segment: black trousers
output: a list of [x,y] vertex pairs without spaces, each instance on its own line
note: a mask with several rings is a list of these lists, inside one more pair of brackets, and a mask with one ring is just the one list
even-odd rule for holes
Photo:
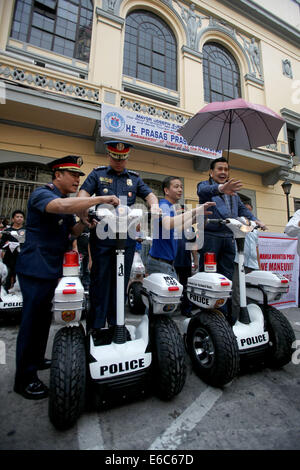
[[[90,276],[90,310],[87,317],[87,329],[94,328],[104,328],[107,320],[110,325],[116,325],[116,252],[115,246],[101,246],[97,243],[95,246],[91,243],[92,266]],[[127,286],[129,281],[131,268],[135,250],[135,245],[125,248],[125,262],[124,285],[125,283],[124,302],[125,302]]]
[[44,359],[51,322],[52,316],[52,301],[57,283],[57,279],[53,280],[43,279],[18,274],[19,282],[23,298],[23,303],[22,318],[17,339],[16,356],[16,382],[26,385],[36,379],[38,366]]

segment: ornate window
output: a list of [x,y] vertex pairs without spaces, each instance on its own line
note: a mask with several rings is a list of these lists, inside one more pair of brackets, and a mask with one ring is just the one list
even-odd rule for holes
[[89,62],[91,36],[93,13],[93,4],[92,0],[16,0],[13,23],[11,33],[11,37],[66,56],[73,57],[86,62]]
[[138,10],[129,14],[126,19],[123,74],[133,77],[164,87],[175,90],[177,89],[177,47],[175,37],[171,30],[165,22],[155,15],[147,11]]
[[219,43],[209,42],[203,46],[203,63],[204,85],[204,98],[206,102],[221,101],[225,101],[241,97],[240,82],[240,75],[238,65],[233,56],[223,47]]

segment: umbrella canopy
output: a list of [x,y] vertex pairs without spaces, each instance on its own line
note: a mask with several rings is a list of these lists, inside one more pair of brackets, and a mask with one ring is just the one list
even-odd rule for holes
[[269,144],[276,143],[278,134],[285,121],[282,117],[270,109],[264,106],[247,102],[242,98],[223,102],[213,102],[207,105],[199,111],[183,126],[177,131],[184,137],[188,144],[208,148],[214,150],[222,150],[227,149],[229,154],[229,149],[251,149]]

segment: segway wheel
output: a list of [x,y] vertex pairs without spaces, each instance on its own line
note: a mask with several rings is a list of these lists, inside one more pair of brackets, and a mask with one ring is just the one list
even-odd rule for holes
[[130,312],[134,314],[144,314],[145,312],[145,306],[142,300],[141,292],[142,284],[141,282],[133,282],[130,286],[128,290],[128,303]]
[[64,430],[69,428],[74,425],[83,410],[85,401],[86,375],[86,363],[85,340],[84,331],[83,327],[64,327],[57,332],[54,339],[52,354],[52,360],[50,374],[49,401],[49,406],[48,410],[50,420],[57,429]]
[[239,368],[239,354],[236,339],[232,330],[222,313],[216,310],[208,312],[202,312],[191,319],[188,328],[185,340],[186,340],[187,350],[192,362],[193,367],[198,376],[209,385],[217,387],[221,387],[230,382],[238,374]]
[[169,400],[181,392],[186,379],[186,370],[185,351],[183,341],[179,330],[176,324],[170,317],[163,315],[155,315],[153,329],[153,343],[154,349],[153,353],[154,369],[154,391],[162,400]]
[[270,343],[270,347],[267,358],[267,366],[274,368],[280,368],[290,362],[294,351],[293,346],[295,339],[295,335],[292,326],[282,312],[271,306],[268,306],[266,311]]

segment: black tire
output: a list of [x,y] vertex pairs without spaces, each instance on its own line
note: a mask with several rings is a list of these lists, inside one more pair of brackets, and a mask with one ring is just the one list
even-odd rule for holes
[[221,387],[228,383],[238,374],[239,368],[239,354],[236,339],[232,330],[222,313],[216,310],[207,312],[202,311],[190,320],[187,332],[186,339],[187,349],[194,369],[197,374],[203,381],[212,386]]
[[282,312],[271,306],[268,306],[266,313],[270,344],[270,348],[268,352],[267,361],[267,366],[274,368],[280,368],[290,362],[294,351],[293,344],[296,338],[292,326]]
[[175,322],[169,317],[165,315],[155,315],[153,322],[153,352],[154,374],[154,391],[162,400],[169,400],[181,392],[186,379],[186,367],[185,352],[183,340],[179,330]]
[[57,429],[64,430],[69,428],[74,425],[84,408],[85,402],[86,380],[86,358],[84,328],[80,327],[66,327],[59,330],[55,335],[52,353],[52,360],[50,374],[49,401],[49,416],[50,420]]
[[134,314],[144,314],[145,312],[145,306],[142,300],[141,292],[142,284],[141,282],[134,282],[130,284],[128,291],[128,304],[130,312]]

